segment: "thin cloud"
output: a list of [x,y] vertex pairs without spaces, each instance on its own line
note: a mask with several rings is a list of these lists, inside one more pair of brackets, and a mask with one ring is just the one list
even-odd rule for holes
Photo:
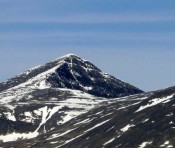
[[6,17],[1,18],[0,23],[0,24],[5,23],[79,23],[92,24],[111,23],[148,23],[167,22],[175,22],[175,16],[160,15],[142,14],[120,14],[122,15],[114,14],[73,14],[75,15],[62,16],[50,17],[44,16],[46,17],[39,17],[41,16],[35,17],[37,16],[29,17],[31,16],[27,17],[20,16],[11,18],[9,17],[4,18]]
[[124,33],[108,32],[104,31],[98,32],[82,31],[76,32],[78,31],[47,31],[27,32],[21,32],[15,31],[17,32],[9,32],[1,33],[0,36],[0,41],[5,41],[12,40],[16,41],[17,40],[41,40],[55,40],[53,39],[60,40],[72,40],[70,41],[79,40],[85,40],[89,39],[93,40],[93,39],[98,40],[102,40],[121,41],[135,41],[140,42],[138,41],[159,42],[173,42],[175,41],[175,37],[174,33],[153,33],[149,32],[141,33]]

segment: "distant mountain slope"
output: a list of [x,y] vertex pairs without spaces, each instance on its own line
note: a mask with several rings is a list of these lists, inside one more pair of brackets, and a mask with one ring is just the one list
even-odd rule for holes
[[82,59],[75,55],[70,54],[60,58],[56,60],[29,70],[5,82],[0,84],[0,92],[3,92],[8,89],[17,92],[18,90],[22,90],[26,92],[32,91],[34,89],[57,88],[64,88],[80,90],[93,95],[100,97],[112,98],[135,94],[143,92],[139,89],[112,76],[108,74],[104,73],[91,63]]

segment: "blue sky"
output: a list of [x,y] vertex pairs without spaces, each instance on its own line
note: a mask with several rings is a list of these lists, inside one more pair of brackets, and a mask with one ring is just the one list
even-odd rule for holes
[[175,1],[173,0],[113,0],[26,0],[0,0],[0,69],[1,73],[0,78],[1,82],[29,68],[49,61],[68,53],[74,53],[80,55],[81,57],[89,60],[106,72],[111,74],[125,81],[135,85],[144,90],[149,91],[175,85],[175,66],[174,62],[175,56]]

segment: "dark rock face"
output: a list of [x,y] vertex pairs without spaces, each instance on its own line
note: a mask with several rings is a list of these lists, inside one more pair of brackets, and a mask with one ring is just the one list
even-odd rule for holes
[[92,64],[90,62],[82,60],[82,59],[74,55],[71,55],[71,56],[65,59],[65,63],[63,64],[57,69],[55,73],[48,77],[47,82],[51,84],[52,87],[57,87],[75,89],[87,92],[87,93],[100,97],[112,98],[135,94],[143,92],[139,89],[118,79],[114,78],[114,77],[104,73]]

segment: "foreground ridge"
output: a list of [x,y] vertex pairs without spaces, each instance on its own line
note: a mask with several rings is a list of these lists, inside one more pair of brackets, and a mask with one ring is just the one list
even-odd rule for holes
[[8,147],[14,146],[18,146],[19,143],[27,147],[52,147],[71,148],[78,147],[97,148],[102,147],[107,148],[120,147],[118,148],[129,147],[152,147],[150,148],[159,147],[170,147],[170,148],[175,146],[174,138],[175,130],[174,110],[175,94],[175,87],[171,87],[166,89],[152,92],[139,94],[116,99],[112,99],[102,100],[96,107],[91,109],[87,112],[78,116],[59,126],[57,126],[49,131],[42,133],[33,139],[24,140],[20,140],[12,142],[1,143],[0,145]]

